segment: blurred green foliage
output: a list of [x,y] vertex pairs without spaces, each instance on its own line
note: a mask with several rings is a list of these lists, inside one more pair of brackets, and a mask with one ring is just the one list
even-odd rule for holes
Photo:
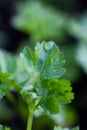
[[46,5],[40,2],[34,1],[33,2],[29,2],[23,3],[22,4],[18,6],[17,10],[18,14],[17,15],[13,17],[12,21],[12,25],[18,29],[26,33],[31,36],[32,41],[33,41],[37,42],[35,41],[51,40],[57,40],[61,38],[63,38],[64,34],[64,29],[67,22],[67,19],[64,14],[61,13],[57,11],[51,7],[50,6],[46,6]]
[[87,73],[87,12],[83,13],[83,14],[80,18],[76,19],[76,18],[71,20],[69,27],[70,26],[69,32],[70,30],[71,35],[73,35],[76,39],[77,37],[78,43],[76,47],[76,52],[75,57],[76,61],[78,64],[79,65],[83,68],[84,72]]
[[57,127],[55,127],[54,130],[79,130],[79,127],[76,127],[71,129],[67,128],[63,128],[59,126]]

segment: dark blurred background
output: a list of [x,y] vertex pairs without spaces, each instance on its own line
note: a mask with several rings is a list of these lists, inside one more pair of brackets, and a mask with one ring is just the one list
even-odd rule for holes
[[[0,0],[0,48],[12,54],[18,54],[23,47],[28,45],[31,49],[35,44],[38,40],[40,42],[46,40],[44,41],[52,40],[56,42],[61,50],[65,53],[64,54],[66,61],[66,67],[67,71],[63,78],[71,80],[73,88],[73,90],[75,93],[75,98],[71,104],[67,106],[66,105],[65,114],[69,116],[64,118],[65,122],[61,122],[62,126],[73,127],[71,126],[80,125],[80,130],[86,130],[87,128],[87,73],[87,1],[85,0],[62,0],[64,1],[58,0],[18,0],[20,1],[14,0],[15,1],[9,0]],[[24,112],[25,116],[25,117],[20,116],[19,112],[13,108],[13,107],[5,97],[3,100],[5,102],[4,105],[1,100],[0,107],[0,113],[4,113],[5,111],[5,114],[0,114],[0,122],[5,124],[8,123],[12,128],[17,130],[21,129],[21,130],[25,128],[26,124],[26,118],[27,112]],[[47,115],[44,115],[37,117],[34,118],[33,129],[40,130],[52,130],[55,123],[54,124],[54,119],[50,117]],[[14,93],[15,99],[19,98],[17,94],[18,93]],[[6,110],[4,110],[5,108],[5,104],[6,104]],[[7,119],[2,117],[6,117],[7,114]],[[24,109],[22,110],[26,111],[28,110]],[[60,120],[60,117],[58,117],[58,120]]]

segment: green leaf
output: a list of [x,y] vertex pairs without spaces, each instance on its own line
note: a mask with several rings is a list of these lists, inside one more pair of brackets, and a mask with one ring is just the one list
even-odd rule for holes
[[34,66],[38,65],[37,64],[37,57],[34,52],[29,49],[30,48],[25,47],[23,53],[26,59],[25,59],[27,64],[31,66],[33,65]]
[[24,66],[26,70],[29,74],[29,78],[32,78],[33,76],[33,80],[32,79],[31,82],[33,81],[33,84],[35,79],[36,82],[36,80],[39,75],[39,73],[37,69],[37,59],[38,61],[36,54],[28,48],[26,48],[28,47],[24,48],[23,53],[21,53],[21,57],[23,61]]
[[21,88],[16,80],[10,78],[10,74],[6,73],[4,73],[0,72],[0,88],[4,89],[2,90],[9,88],[7,87],[11,88],[14,88],[20,90]]
[[[36,90],[35,85],[35,84],[40,81],[37,80],[44,79],[57,78],[64,74],[65,70],[62,66],[64,65],[63,55],[62,54],[59,49],[54,42],[50,41],[51,42],[43,42],[40,44],[41,43],[37,43],[35,47],[35,51],[31,51],[28,47],[24,48],[23,54],[22,52],[21,55],[23,62],[24,66],[26,70],[29,74],[29,79],[25,85],[24,86],[21,92],[22,95],[27,103],[31,102],[30,101],[29,99],[33,100],[33,96],[32,94],[35,93],[38,97],[39,90],[41,90],[40,94],[43,91],[45,90],[43,88],[42,90],[37,88]],[[33,86],[33,89],[28,91],[29,86]],[[42,97],[41,96],[37,98],[37,99]],[[59,109],[58,107],[60,106],[56,107]],[[34,91],[32,90],[35,89]],[[42,95],[43,97],[43,92]],[[36,98],[35,101],[36,103]],[[55,70],[56,68],[56,72]],[[30,97],[31,94],[31,98]],[[55,104],[57,104],[56,102]],[[25,89],[26,88],[28,89]]]
[[43,78],[47,78],[45,79],[50,78],[57,78],[61,77],[61,74],[62,76],[65,72],[65,71],[64,67],[63,69],[64,61],[62,61],[62,57],[61,59],[62,53],[58,52],[58,50],[53,50],[55,51],[51,54],[53,55],[51,55],[46,59],[43,69],[41,73],[41,77]]
[[48,91],[48,94],[54,94],[57,99],[58,97],[58,99],[61,105],[62,102],[63,103],[70,103],[71,101],[74,97],[74,93],[72,92],[72,88],[70,82],[71,81],[65,80],[51,79],[49,80],[42,80],[42,84],[45,89],[46,87],[46,91]]
[[35,78],[39,76],[40,73],[40,77],[43,79],[58,78],[62,75],[64,74],[65,70],[63,67],[64,63],[65,62],[63,58],[63,54],[61,53],[59,49],[54,42],[50,41],[51,42],[42,42],[41,44],[39,43],[36,44],[35,48],[35,52],[31,51],[29,50],[31,49],[25,48],[23,52],[22,54],[21,52],[21,56],[23,60],[23,62],[25,66],[25,67],[27,70],[32,76],[33,73],[33,77],[35,74]]
[[22,56],[24,66],[27,71],[29,74],[29,79],[20,92],[22,95],[26,103],[30,104],[31,107],[32,105],[38,107],[39,105],[44,108],[45,111],[49,111],[50,113],[55,114],[59,112],[60,105],[63,103],[66,104],[66,103],[70,103],[73,98],[74,98],[74,94],[71,92],[72,90],[70,82],[66,80],[58,80],[57,78],[61,77],[64,74],[65,70],[63,67],[65,62],[64,59],[63,55],[62,53],[53,41],[45,42],[45,41],[40,44],[41,43],[37,43],[34,49],[34,51],[32,51],[28,48],[25,48],[23,52],[22,54],[21,52],[21,58]]
[[60,108],[58,101],[58,99],[57,98],[53,96],[49,96],[49,97],[45,99],[46,100],[42,103],[42,107],[43,107],[45,111],[49,111],[51,114],[55,114],[59,112],[59,108]]
[[59,85],[58,88],[59,93],[58,97],[60,102],[65,103],[70,103],[73,98],[74,100],[74,92],[73,94],[72,89],[70,81],[66,80],[59,80],[61,81],[57,81],[59,82],[58,85]]
[[7,89],[8,89],[7,83],[8,85],[7,81],[8,83],[8,79],[9,75],[5,73],[1,73],[0,71],[0,99],[2,99],[5,94],[4,90]]
[[9,89],[14,88],[18,90],[21,90],[21,88],[18,83],[18,82],[10,78],[10,74],[0,72],[0,99],[3,98],[4,94],[5,96],[5,91],[7,90],[11,90]]
[[73,94],[72,89],[70,81],[66,80],[60,80],[56,79],[52,78],[54,79],[45,79],[37,82],[35,88],[37,94],[41,99],[40,105],[44,108],[45,111],[49,111],[50,113],[55,114],[59,112],[60,106],[62,104],[66,104],[71,102],[74,97],[74,92]]
[[0,51],[0,72],[5,73],[10,73],[10,78],[14,80],[17,80],[22,86],[22,82],[23,83],[27,81],[28,78],[29,80],[29,75],[25,70],[24,65],[23,67],[22,61],[20,57],[21,56],[15,55],[14,55],[5,51],[1,50]]

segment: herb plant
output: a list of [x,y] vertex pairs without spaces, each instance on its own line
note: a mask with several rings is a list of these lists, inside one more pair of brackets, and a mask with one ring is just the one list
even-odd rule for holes
[[[24,81],[19,82],[18,79],[13,76],[12,73],[5,73],[1,71],[0,74],[0,99],[3,98],[4,95],[8,95],[8,93],[12,96],[10,92],[12,89],[16,89],[23,98],[27,105],[29,113],[26,130],[31,130],[32,128],[33,117],[34,115],[35,110],[39,108],[39,107],[43,108],[44,111],[48,113],[55,114],[56,114],[60,111],[61,107],[60,106],[64,104],[70,103],[74,97],[74,92],[73,94],[72,89],[70,81],[66,80],[59,79],[65,72],[66,71],[64,67],[65,61],[63,55],[63,54],[58,47],[54,42],[50,41],[51,42],[47,42],[37,43],[33,51],[26,47],[25,47],[23,51],[20,55],[21,59],[22,59],[23,71],[25,70],[26,76],[27,74],[26,79],[22,80]],[[10,130],[10,129],[6,127],[0,126],[0,130]],[[55,127],[54,130],[64,130],[60,127]],[[80,129],[78,128],[76,129],[72,129],[75,130]],[[17,77],[17,72],[16,75]]]

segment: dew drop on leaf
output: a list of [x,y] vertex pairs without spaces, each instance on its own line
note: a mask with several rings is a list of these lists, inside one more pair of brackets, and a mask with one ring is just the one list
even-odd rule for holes
[[52,48],[54,44],[55,43],[51,41],[44,44],[44,48],[47,52],[48,51],[51,49],[52,49]]

